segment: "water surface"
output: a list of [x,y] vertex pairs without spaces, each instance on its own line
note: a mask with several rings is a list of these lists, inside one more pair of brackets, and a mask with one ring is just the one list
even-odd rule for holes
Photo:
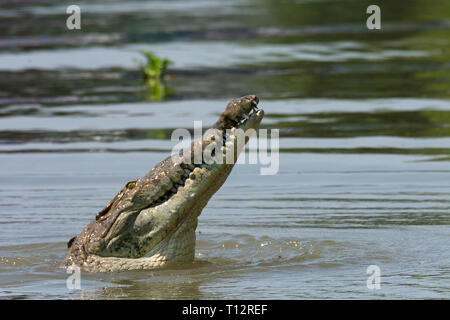
[[[67,1],[41,1],[28,2],[4,1],[0,7],[0,281],[0,297],[4,299],[422,299],[448,299],[450,295],[450,132],[449,5],[439,1],[382,2],[382,31],[368,31],[365,24],[366,1],[147,1],[78,2],[82,10],[82,31],[65,30]],[[152,167],[168,155],[175,143],[169,139],[175,128],[193,128],[194,121],[202,120],[205,127],[213,123],[229,99],[249,93],[257,94],[266,113],[261,128],[280,130],[279,172],[274,175],[260,175],[261,164],[239,164],[199,217],[195,262],[161,270],[91,274],[82,272],[81,291],[66,288],[67,273],[58,266],[65,260],[67,239],[79,233],[127,181],[145,175]],[[165,96],[157,98],[141,80],[135,61],[143,48],[172,60],[165,82]],[[377,265],[381,271],[381,290],[369,290],[366,285],[368,265]]]

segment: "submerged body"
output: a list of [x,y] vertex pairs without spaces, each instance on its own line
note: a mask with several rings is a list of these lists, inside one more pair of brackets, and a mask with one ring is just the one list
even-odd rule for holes
[[[257,109],[258,97],[251,95],[232,100],[213,127],[218,135],[208,131],[201,139],[193,142],[191,146],[176,157],[168,157],[156,166],[144,177],[127,183],[121,191],[97,214],[96,219],[83,229],[81,234],[69,240],[66,266],[74,264],[91,271],[114,271],[156,268],[171,263],[193,261],[195,251],[195,230],[197,226],[198,217],[211,197],[222,185],[228,177],[243,146],[237,142],[237,137],[232,133],[241,128],[245,132],[257,129],[264,115],[262,110]],[[223,161],[194,163],[195,150],[202,151],[211,146],[219,145]],[[229,149],[234,149],[232,164],[225,157]],[[216,136],[225,138],[220,142]],[[249,139],[246,135],[245,142]]]

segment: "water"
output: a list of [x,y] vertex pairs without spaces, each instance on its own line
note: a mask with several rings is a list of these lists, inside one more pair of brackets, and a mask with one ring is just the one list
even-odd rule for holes
[[[368,31],[365,26],[365,11],[369,3],[362,1],[237,1],[110,1],[107,6],[101,1],[78,2],[82,10],[82,31],[65,30],[67,1],[2,2],[0,9],[0,255],[0,299],[303,299],[399,299],[450,298],[450,131],[449,4],[438,1],[381,2],[382,31]],[[126,182],[146,174],[152,167],[168,155],[175,143],[169,139],[174,128],[190,128],[200,119],[206,127],[215,121],[229,99],[249,93],[257,94],[266,113],[261,127],[280,130],[280,166],[277,175],[260,176],[260,165],[237,165],[227,181],[205,208],[198,222],[196,262],[161,270],[94,274],[82,272],[81,290],[68,290],[66,270],[58,268],[66,256],[66,241],[85,227]],[[141,48],[172,60],[165,83],[165,97],[156,97],[141,81],[134,59],[140,59]],[[370,264],[381,268],[381,290],[369,290],[366,284]]]

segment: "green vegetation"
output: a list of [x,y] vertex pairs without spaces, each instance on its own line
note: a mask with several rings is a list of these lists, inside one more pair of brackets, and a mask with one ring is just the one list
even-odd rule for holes
[[164,100],[169,90],[165,86],[164,82],[164,78],[167,67],[171,62],[170,60],[161,58],[157,56],[153,53],[145,50],[141,50],[140,52],[145,58],[145,62],[139,61],[141,60],[136,60],[140,70],[143,79],[145,83],[146,87],[145,100],[156,101]]
[[142,75],[145,81],[151,79],[158,80],[156,79],[162,80],[163,77],[168,65],[172,62],[167,59],[163,59],[157,56],[153,53],[145,50],[141,50],[140,52],[146,59],[145,63],[141,62],[143,61],[136,60],[139,66]]

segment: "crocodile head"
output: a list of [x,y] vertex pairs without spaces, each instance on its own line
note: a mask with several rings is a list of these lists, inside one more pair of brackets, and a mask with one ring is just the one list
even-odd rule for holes
[[[211,130],[208,130],[202,137],[178,154],[167,158],[157,165],[144,177],[127,183],[123,188],[82,232],[68,242],[68,255],[66,259],[66,266],[75,264],[94,271],[111,271],[154,268],[172,262],[185,262],[194,260],[195,244],[195,232],[198,217],[210,198],[222,185],[229,175],[240,152],[247,141],[252,131],[257,129],[264,115],[264,111],[257,108],[258,99],[254,94],[231,100]],[[212,152],[214,161],[206,161],[202,156],[198,162],[198,152],[203,155],[208,147]],[[245,133],[244,143],[238,141],[237,131]],[[232,161],[228,158],[231,153]]]

